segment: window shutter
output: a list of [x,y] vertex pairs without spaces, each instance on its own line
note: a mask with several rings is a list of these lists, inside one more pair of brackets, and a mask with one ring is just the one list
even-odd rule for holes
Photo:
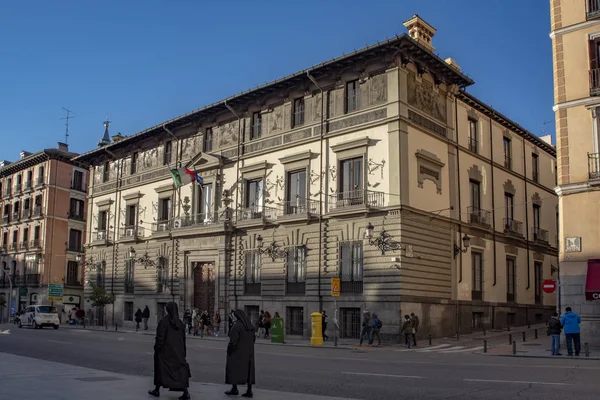
[[593,70],[598,68],[598,41],[596,40],[590,40],[589,43],[589,51],[590,65],[590,69]]

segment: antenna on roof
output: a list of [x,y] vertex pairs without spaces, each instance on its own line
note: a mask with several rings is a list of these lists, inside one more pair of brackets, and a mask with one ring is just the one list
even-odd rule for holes
[[545,128],[545,126],[554,122],[555,121],[549,120],[551,121],[547,121],[543,122],[543,126],[541,132],[542,136],[548,135],[548,133]]
[[67,116],[63,118],[60,119],[62,120],[66,120],[65,127],[66,125],[65,140],[65,144],[68,144],[69,130],[69,120],[75,118],[75,116],[71,116],[70,114],[72,111],[64,107],[61,108],[67,112]]

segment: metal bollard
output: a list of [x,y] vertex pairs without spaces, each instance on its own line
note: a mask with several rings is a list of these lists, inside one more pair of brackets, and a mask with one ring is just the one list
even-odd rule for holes
[[432,344],[432,336],[430,333],[428,337],[429,346],[433,345]]
[[509,334],[509,344],[512,344],[513,342],[512,338],[512,334]]
[[119,330],[118,329],[118,325],[116,323],[115,325],[115,331]]
[[516,355],[516,341],[513,341],[512,344],[513,346],[512,351],[513,355]]
[[526,340],[526,333],[524,330],[522,333],[522,341],[525,342]]
[[483,335],[486,336],[486,329],[487,328],[483,327]]
[[587,342],[585,343],[584,344],[585,357],[590,357],[590,352],[588,343]]
[[484,342],[484,347],[483,352],[486,353],[487,353],[488,348],[487,344],[487,340],[482,341]]
[[538,339],[538,329],[535,329],[534,331],[535,339]]

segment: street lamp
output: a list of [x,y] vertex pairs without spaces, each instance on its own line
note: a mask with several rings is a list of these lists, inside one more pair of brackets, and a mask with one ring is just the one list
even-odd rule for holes
[[455,259],[457,255],[461,253],[466,253],[470,245],[470,237],[466,234],[465,234],[462,239],[463,244],[464,248],[462,248],[454,243],[454,257]]
[[274,262],[276,258],[286,259],[288,255],[287,250],[278,246],[276,242],[273,240],[268,247],[263,247],[263,239],[261,235],[256,236],[257,248],[260,254],[265,254],[269,256]]
[[398,242],[394,241],[392,236],[383,229],[382,230],[377,237],[374,237],[374,226],[369,222],[365,228],[365,236],[368,240],[370,245],[374,246],[380,249],[382,255],[385,255],[386,251],[390,250],[394,251],[400,248],[400,244]]

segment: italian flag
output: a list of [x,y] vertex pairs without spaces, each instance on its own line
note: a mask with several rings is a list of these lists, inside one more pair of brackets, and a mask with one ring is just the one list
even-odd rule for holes
[[203,179],[195,172],[187,168],[180,168],[176,169],[171,169],[170,171],[176,188],[180,188],[182,186],[195,182],[199,184],[203,184]]

